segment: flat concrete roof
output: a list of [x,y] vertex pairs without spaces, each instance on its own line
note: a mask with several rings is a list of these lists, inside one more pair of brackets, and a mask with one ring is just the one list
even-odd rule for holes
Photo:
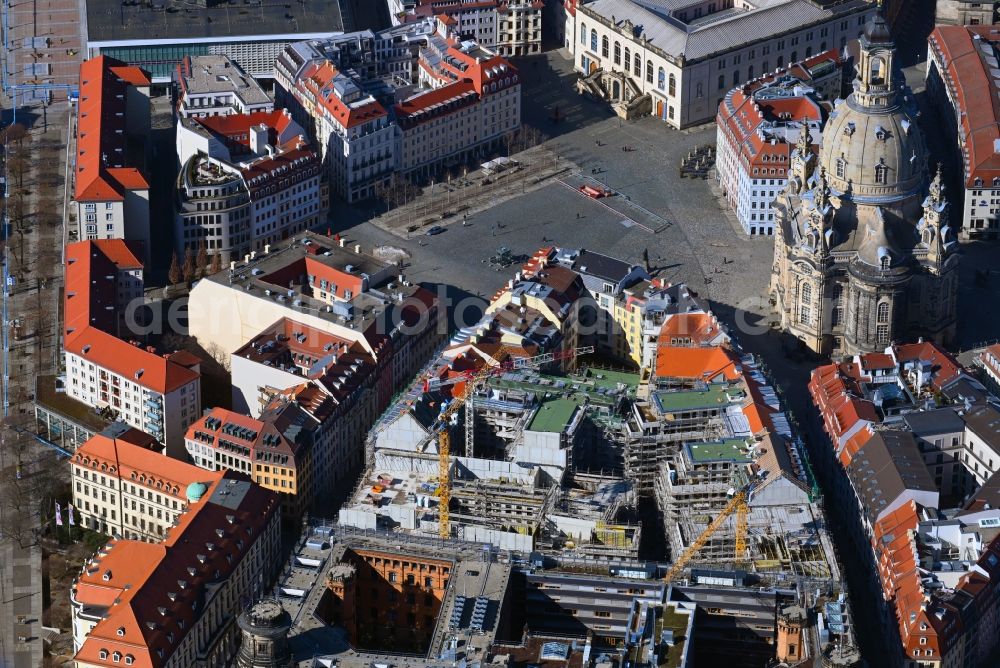
[[[300,33],[339,32],[345,29],[339,0],[297,0],[291,3],[280,0],[231,0],[213,3],[211,7],[200,7],[175,0],[152,0],[151,4],[134,0],[87,0],[87,38],[89,42],[164,39],[175,38],[181,41],[192,38],[220,37],[232,41],[235,36],[249,36],[288,35]],[[192,48],[189,55],[196,53]]]

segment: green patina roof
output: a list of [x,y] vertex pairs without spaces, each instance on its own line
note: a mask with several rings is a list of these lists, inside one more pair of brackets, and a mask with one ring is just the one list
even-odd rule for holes
[[655,404],[661,413],[666,413],[716,407],[723,408],[731,402],[730,391],[735,392],[738,390],[727,384],[717,383],[709,385],[707,389],[702,391],[694,390],[674,391],[656,391],[653,396]]
[[534,415],[527,429],[534,431],[558,433],[563,431],[570,422],[577,407],[584,402],[574,398],[559,398],[545,401]]
[[710,441],[685,444],[684,448],[690,460],[696,463],[705,463],[715,461],[731,461],[739,463],[748,463],[752,460],[745,454],[746,441],[742,439],[725,439],[720,441]]

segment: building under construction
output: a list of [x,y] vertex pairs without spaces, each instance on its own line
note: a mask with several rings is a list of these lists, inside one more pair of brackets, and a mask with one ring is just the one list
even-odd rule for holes
[[[449,459],[449,534],[462,540],[483,542],[526,554],[534,550],[563,551],[613,558],[636,558],[641,530],[636,523],[622,520],[635,503],[632,485],[617,477],[614,456],[602,450],[604,423],[620,419],[634,396],[638,375],[588,368],[571,373],[527,367],[502,369],[469,392],[463,408],[445,425],[439,418],[451,401],[447,374],[440,371],[461,366],[453,360],[435,360],[384,417],[368,441],[368,467],[350,501],[338,513],[341,524],[367,529],[392,529],[432,535],[440,533],[441,489],[440,452],[441,432],[448,429],[453,445]],[[586,461],[607,463],[599,476],[580,470]]]

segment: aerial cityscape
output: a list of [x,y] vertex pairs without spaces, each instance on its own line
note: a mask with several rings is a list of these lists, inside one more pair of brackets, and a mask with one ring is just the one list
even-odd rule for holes
[[997,668],[1000,658],[1000,2],[954,0],[1,0],[3,47],[0,105],[3,421],[0,431],[0,668]]

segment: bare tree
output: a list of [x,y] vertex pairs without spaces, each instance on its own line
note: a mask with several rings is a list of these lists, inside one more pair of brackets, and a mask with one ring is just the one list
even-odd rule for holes
[[172,255],[172,259],[168,274],[168,279],[172,285],[176,285],[180,283],[183,276],[181,267],[179,263],[176,251]]
[[201,277],[205,275],[205,272],[208,267],[208,260],[206,244],[203,240],[199,245],[199,247],[196,262],[196,271],[195,273],[197,277]]
[[212,255],[210,270],[210,274],[215,274],[221,271],[221,253],[216,253]]
[[195,278],[196,274],[194,255],[190,247],[185,250],[185,258],[182,270],[184,282],[191,283]]

